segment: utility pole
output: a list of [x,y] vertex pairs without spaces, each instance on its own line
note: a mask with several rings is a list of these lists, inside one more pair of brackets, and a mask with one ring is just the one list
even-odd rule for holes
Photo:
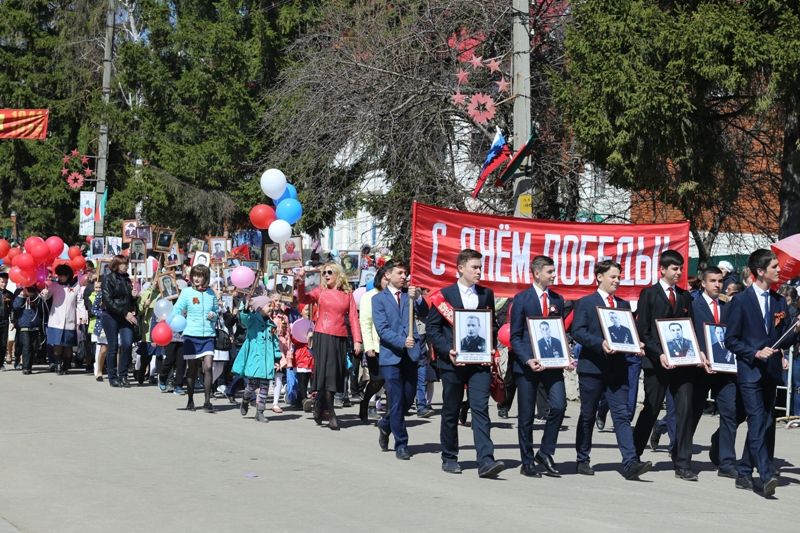
[[[513,28],[512,37],[513,45],[512,68],[513,77],[512,82],[513,102],[513,149],[515,153],[528,141],[531,133],[530,69],[530,0],[513,0]],[[524,214],[520,208],[520,195],[531,189],[532,180],[523,171],[514,176],[513,188],[514,188],[515,216],[529,216],[527,209]]]
[[[107,105],[110,101],[113,46],[115,19],[115,0],[108,0],[106,20],[106,27],[102,83],[102,102]],[[98,148],[98,154],[95,191],[97,199],[96,203],[102,198],[106,191],[106,180],[109,142],[108,125],[105,120],[100,125]],[[104,216],[95,219],[94,236],[104,236]]]

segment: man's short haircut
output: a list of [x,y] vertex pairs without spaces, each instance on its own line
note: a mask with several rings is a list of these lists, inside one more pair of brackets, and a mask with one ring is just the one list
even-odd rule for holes
[[480,323],[480,319],[478,316],[474,315],[469,315],[466,320],[467,324],[470,320],[474,319],[479,325]]
[[543,327],[548,327],[546,328],[550,329],[549,323],[546,321],[541,321],[540,324],[540,329]]
[[612,268],[616,268],[621,271],[621,265],[618,263],[610,259],[609,259],[598,262],[595,266],[594,271],[595,276],[599,274],[604,274]]
[[674,250],[666,250],[661,254],[659,262],[659,266],[662,268],[668,268],[671,266],[684,266],[684,259],[682,255],[678,252]]
[[9,278],[9,274],[6,272],[0,272],[0,279],[3,279],[8,280]]
[[467,262],[473,259],[482,260],[482,254],[474,249],[464,249],[458,254],[457,259],[457,266],[466,265]]
[[405,262],[401,260],[390,260],[386,262],[383,268],[385,273],[390,273],[395,268],[403,268],[407,272],[409,270]]
[[702,271],[701,278],[704,282],[706,279],[707,275],[711,274],[715,274],[722,275],[722,271],[719,267],[715,266],[710,266],[708,267]]
[[674,322],[669,324],[668,328],[671,329],[673,325],[678,327],[682,332],[682,325],[676,322]]
[[752,274],[757,277],[759,269],[766,271],[772,261],[778,257],[771,251],[766,249],[758,249],[749,255],[747,264]]
[[538,255],[532,260],[530,270],[531,268],[531,272],[537,272],[542,270],[546,266],[554,266],[554,260],[547,256],[542,255]]

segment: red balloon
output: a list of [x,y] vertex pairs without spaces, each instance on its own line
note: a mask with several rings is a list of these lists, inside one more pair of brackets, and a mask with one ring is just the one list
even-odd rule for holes
[[265,204],[256,204],[251,210],[249,214],[250,220],[254,227],[261,229],[268,229],[270,225],[277,218],[273,208]]
[[36,284],[35,273],[28,271],[22,270],[20,275],[21,277],[21,285],[27,287],[32,286]]
[[31,271],[34,269],[36,262],[31,254],[26,252],[21,254],[15,258],[14,265],[25,271]]
[[50,236],[45,242],[47,246],[50,251],[50,255],[54,258],[59,256],[63,251],[64,244],[63,240],[59,237],[55,236]]
[[31,247],[36,243],[42,243],[42,245],[45,241],[40,237],[36,236],[31,236],[26,239],[24,243],[24,246],[26,250],[30,250]]
[[11,248],[10,245],[7,240],[3,239],[0,239],[0,259],[2,259],[6,257],[6,256],[9,252]]
[[82,255],[81,250],[78,246],[70,246],[68,250],[68,255],[70,259],[72,259],[81,255]]
[[173,334],[172,329],[166,321],[163,321],[156,324],[151,331],[151,339],[157,346],[167,346],[172,342]]
[[94,237],[92,235],[88,235],[87,237],[86,235],[86,243],[91,243]]
[[7,254],[5,260],[6,263],[13,266],[16,257],[20,255],[22,252],[20,248],[16,247],[13,247]]
[[73,258],[69,261],[69,264],[75,273],[86,268],[86,259],[81,255]]
[[20,283],[20,278],[21,270],[20,268],[16,266],[12,266],[9,271],[9,279],[19,286]]
[[510,323],[505,323],[499,328],[498,333],[498,342],[507,347],[510,347]]
[[41,264],[46,263],[50,255],[49,249],[45,243],[34,243],[29,250],[27,250],[36,262],[37,264]]

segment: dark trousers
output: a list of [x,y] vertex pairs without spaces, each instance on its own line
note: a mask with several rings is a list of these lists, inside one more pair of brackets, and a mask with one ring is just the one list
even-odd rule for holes
[[[416,392],[418,364],[404,357],[398,365],[381,366],[381,373],[388,396],[388,413],[378,421],[378,426],[385,432],[391,430],[395,443],[395,449],[402,446],[406,446],[408,442],[408,435],[405,422],[405,414],[414,402]],[[363,401],[369,401],[368,397]]]
[[604,397],[608,404],[614,427],[617,443],[622,456],[623,466],[627,466],[637,460],[637,456],[627,407],[628,389],[627,374],[621,371],[604,375],[588,374],[579,374],[580,413],[576,431],[576,449],[578,462],[589,462],[594,428],[599,400]]
[[490,422],[488,410],[488,402],[491,376],[489,367],[474,365],[469,365],[464,367],[458,367],[453,370],[447,369],[441,369],[442,393],[442,403],[440,435],[442,461],[448,462],[457,460],[459,448],[458,435],[458,418],[464,394],[464,386],[468,386],[468,395],[469,407],[472,413],[472,431],[479,467],[494,460],[494,448],[490,436]]
[[16,339],[15,342],[19,345],[21,352],[23,370],[31,370],[33,362],[39,343],[39,330],[37,329],[27,330],[23,329],[17,331]]
[[[669,389],[667,389],[666,396],[666,412],[664,417],[656,421],[653,428],[661,433],[667,433],[669,440],[669,445],[668,447],[671,454],[675,440],[676,426],[675,405],[673,397]],[[699,423],[699,416],[697,420]],[[695,428],[697,424],[695,421]]]
[[[629,417],[632,422],[635,414],[637,402],[639,386],[639,376],[642,367],[640,359],[636,361],[628,361],[628,395],[627,404],[629,412]],[[608,411],[608,404],[604,399],[600,399],[597,416],[605,421]]]
[[552,457],[555,453],[558,435],[564,416],[566,408],[566,397],[562,369],[537,372],[527,370],[522,374],[516,374],[518,397],[518,438],[522,463],[526,465],[532,465],[534,460],[533,445],[533,424],[537,394],[537,390],[541,385],[548,398],[548,407],[544,431],[541,439],[540,452]]
[[0,324],[0,365],[4,364],[7,356],[7,351],[9,328],[9,321],[2,321]]
[[174,384],[179,387],[183,386],[186,367],[186,362],[183,357],[183,342],[172,342],[164,348],[164,359],[159,372],[159,378],[162,383],[167,381],[172,370],[175,369],[175,377]]
[[737,468],[735,445],[736,432],[738,427],[745,419],[744,411],[740,399],[737,399],[738,391],[735,375],[725,374],[710,375],[701,385],[695,384],[696,411],[695,430],[702,415],[708,390],[710,389],[715,400],[716,409],[719,415],[719,428],[711,435],[712,447],[718,450],[719,467],[727,470]]
[[133,331],[133,326],[124,319],[118,320],[106,312],[102,317],[102,326],[108,342],[108,349],[106,363],[108,379],[115,379],[123,377],[127,377],[132,353]]
[[755,383],[739,383],[739,389],[743,406],[747,417],[747,433],[742,460],[738,463],[739,476],[752,477],[753,467],[758,469],[761,480],[765,482],[776,474],[773,464],[775,440],[775,422],[773,414],[776,398],[776,384],[770,381],[763,380]]
[[667,389],[672,393],[675,404],[676,429],[672,455],[675,469],[691,469],[692,446],[695,412],[693,386],[693,380],[698,377],[698,368],[692,368],[678,368],[668,371],[664,369],[644,369],[644,384],[645,396],[643,408],[638,417],[634,430],[634,439],[637,455],[641,456],[647,444],[662,407]]

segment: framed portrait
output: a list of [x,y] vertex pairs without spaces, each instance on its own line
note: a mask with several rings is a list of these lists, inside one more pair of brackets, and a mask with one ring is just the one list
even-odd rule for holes
[[112,256],[120,254],[122,247],[123,240],[122,237],[110,236],[105,236],[105,249],[106,247],[105,255]]
[[205,240],[192,237],[190,238],[188,247],[189,249],[189,253],[192,254],[197,251],[206,251],[207,243]]
[[231,278],[232,272],[233,272],[233,268],[224,268],[222,271],[222,276],[221,276],[226,287],[229,287],[233,285]]
[[233,309],[233,296],[229,294],[223,294],[221,297],[223,310],[227,310],[229,311]]
[[224,237],[210,237],[208,240],[208,249],[211,255],[212,262],[216,264],[224,264],[227,258],[227,239]]
[[241,266],[245,266],[251,269],[256,272],[260,270],[259,266],[258,261],[241,261]]
[[105,253],[105,241],[103,237],[94,237],[91,242],[90,246],[91,256],[94,258],[104,257]]
[[689,366],[701,364],[700,352],[701,350],[690,318],[686,318],[660,319],[655,320],[663,352],[667,357],[669,363],[676,366]]
[[359,287],[364,287],[375,279],[376,270],[373,266],[368,268],[365,268],[360,271],[359,282]]
[[628,309],[602,307],[598,307],[597,310],[604,338],[611,349],[620,352],[638,354],[641,350],[640,342],[632,312]]
[[291,303],[294,298],[294,275],[285,273],[276,273],[274,280],[274,290],[279,296],[281,301]]
[[142,280],[148,278],[147,271],[147,265],[145,261],[135,263],[131,262],[129,269],[129,272],[132,277],[137,280]]
[[341,264],[345,277],[350,281],[355,281],[359,279],[359,266],[360,254],[357,252],[343,252],[341,256]]
[[148,225],[144,226],[137,226],[137,238],[143,240],[148,248],[152,248],[153,242],[152,227]]
[[728,349],[725,342],[726,329],[726,324],[704,323],[703,327],[706,341],[706,355],[710,361],[712,370],[724,373],[737,373],[737,367],[735,354]]
[[454,349],[457,353],[455,358],[457,363],[474,364],[491,363],[494,349],[493,344],[493,311],[489,309],[478,309],[474,310],[454,309]]
[[302,237],[298,236],[294,236],[281,245],[280,252],[280,261],[282,269],[287,270],[297,267],[302,267],[303,262]]
[[253,282],[251,286],[247,288],[243,289],[236,289],[237,292],[245,295],[254,296],[258,294],[258,290],[261,285],[262,281],[262,273],[259,271],[257,271]]
[[267,269],[265,272],[267,279],[274,279],[275,274],[281,272],[280,265],[278,262],[267,262]]
[[130,243],[132,239],[138,238],[138,234],[137,230],[138,224],[137,220],[122,220],[122,243]]
[[177,299],[179,294],[179,290],[174,272],[173,273],[160,275],[157,280],[157,284],[162,298],[170,300]]
[[147,255],[146,244],[144,240],[137,238],[130,240],[130,246],[129,259],[130,263],[143,263],[147,260]]
[[181,263],[181,255],[179,252],[177,244],[173,244],[168,251],[169,252],[164,253],[164,266],[168,267],[178,267]]
[[264,247],[264,252],[262,258],[263,269],[266,273],[269,269],[267,268],[269,263],[277,263],[280,267],[280,252],[281,252],[279,244],[265,244]]
[[227,261],[227,266],[231,268],[234,268],[241,265],[241,260],[238,258],[231,258],[229,257]]
[[111,259],[101,259],[97,261],[96,270],[99,276],[105,276],[110,273],[110,269]]
[[304,271],[304,278],[305,292],[309,292],[315,289],[320,286],[321,282],[321,272],[317,269],[312,270]]
[[192,266],[200,265],[204,265],[210,268],[211,266],[211,257],[210,253],[202,251],[195,251],[193,257]]
[[570,364],[569,349],[562,317],[530,317],[526,320],[535,359],[543,366],[547,368],[567,368]]
[[153,244],[153,250],[158,252],[169,253],[173,247],[176,231],[168,228],[159,228],[156,229],[155,240]]

